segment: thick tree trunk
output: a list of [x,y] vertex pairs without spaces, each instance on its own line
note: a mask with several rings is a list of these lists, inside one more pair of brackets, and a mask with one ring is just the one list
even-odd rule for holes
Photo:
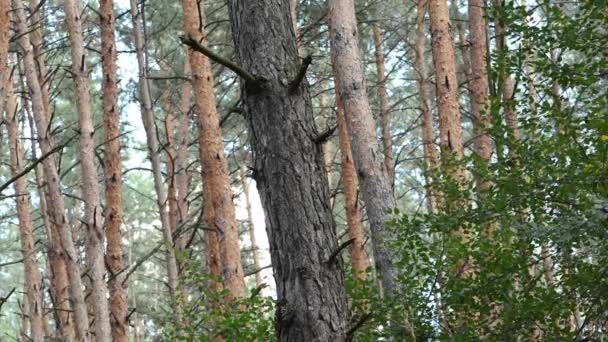
[[[214,82],[209,59],[202,54],[191,51],[189,57],[192,76],[194,82],[195,102],[198,113],[199,135],[199,150],[202,166],[204,214],[209,231],[209,235],[216,235],[219,240],[220,261],[223,280],[225,286],[234,297],[242,297],[245,293],[244,275],[241,262],[239,239],[234,206],[230,184],[228,165],[224,152],[224,148],[214,92]],[[184,26],[184,32],[206,46],[206,34],[204,30],[205,21],[204,14],[204,4],[202,0],[198,2],[199,9],[195,0],[183,0]]]
[[[486,22],[485,17],[486,13],[484,0],[469,0],[468,8],[469,18],[470,44],[470,75],[468,80],[474,131],[474,151],[483,162],[489,162],[492,154],[492,140],[490,136],[487,132],[491,125],[491,117],[487,100],[489,90],[488,71],[487,65],[488,55],[486,27]],[[477,176],[476,183],[477,191],[480,199],[484,199],[493,183],[483,176]]]
[[384,163],[391,186],[394,188],[395,176],[395,166],[393,154],[393,147],[391,129],[391,121],[389,104],[386,81],[384,51],[382,46],[383,40],[382,35],[382,31],[378,22],[374,22],[372,26],[375,51],[375,58],[377,73],[377,88],[380,110],[380,120],[382,131],[382,141],[384,157]]
[[361,221],[361,211],[358,202],[358,188],[359,186],[356,171],[353,159],[345,116],[339,93],[339,80],[334,71],[335,96],[336,108],[336,118],[338,127],[339,145],[341,156],[341,174],[344,191],[344,197],[348,234],[349,238],[354,240],[350,247],[351,260],[354,276],[360,279],[367,278],[368,258],[365,249],[365,236]]
[[426,39],[424,19],[428,1],[420,0],[417,3],[416,32],[415,63],[417,73],[416,78],[418,83],[422,124],[422,131],[423,153],[425,165],[427,194],[427,205],[429,212],[433,213],[437,211],[437,203],[438,197],[435,192],[433,181],[433,175],[439,166],[435,145],[435,132],[433,126],[433,118],[431,102],[431,91],[428,79],[428,71],[425,58],[426,44]]
[[[66,256],[65,260],[69,277],[71,302],[76,325],[77,339],[83,341],[89,341],[89,325],[77,254],[65,214],[65,208],[60,186],[55,158],[47,158],[42,162],[46,181],[48,194],[49,218],[53,225],[53,232],[59,235],[62,249]],[[29,40],[27,23],[23,5],[18,1],[14,0],[13,5],[19,38],[23,52],[23,59],[27,81],[30,91],[30,95],[37,129],[39,145],[43,154],[50,153],[55,146],[49,128],[48,116],[45,110],[41,89],[37,74],[33,56],[33,51]]]
[[103,81],[102,85],[103,97],[102,101],[104,117],[104,166],[106,209],[105,221],[107,245],[106,257],[108,270],[111,276],[109,283],[112,336],[114,342],[127,342],[129,335],[128,331],[129,327],[127,319],[127,300],[122,277],[114,277],[123,269],[121,232],[122,218],[122,174],[120,128],[120,113],[118,109],[117,51],[115,39],[115,17],[113,0],[100,0],[100,19]]
[[249,120],[254,159],[254,175],[266,216],[266,226],[269,238],[272,261],[277,287],[277,332],[280,341],[344,341],[348,320],[347,300],[344,285],[342,260],[337,254],[337,240],[329,202],[329,195],[325,179],[322,146],[317,142],[310,96],[306,80],[295,87],[288,81],[295,78],[300,64],[287,1],[277,0],[231,0],[229,4],[234,42],[241,65],[256,77],[256,81],[244,81],[242,88],[243,107]]
[[331,51],[335,74],[340,82],[339,95],[342,101],[362,196],[365,203],[372,235],[372,242],[376,269],[381,278],[382,285],[385,292],[389,296],[394,294],[396,290],[395,280],[397,276],[397,271],[394,264],[395,258],[386,243],[394,235],[385,225],[389,217],[387,210],[394,208],[396,204],[382,156],[382,151],[377,141],[374,121],[368,101],[363,67],[358,44],[357,25],[353,0],[331,0],[330,5],[330,29]]
[[167,198],[163,182],[160,157],[160,153],[155,124],[152,103],[148,81],[145,54],[145,49],[141,16],[136,0],[130,0],[130,5],[133,27],[133,37],[137,55],[139,74],[139,85],[140,101],[142,120],[146,133],[146,137],[149,157],[151,161],[153,173],[155,191],[157,195],[157,203],[163,234],[167,247],[167,251],[166,255],[167,261],[168,285],[174,311],[177,321],[181,322],[182,318],[181,311],[175,301],[176,291],[178,284],[178,273],[173,238],[166,206]]
[[95,132],[93,120],[91,96],[89,90],[89,81],[80,15],[80,7],[75,0],[64,0],[65,17],[69,36],[72,65],[71,69],[75,85],[75,93],[79,116],[80,144],[79,154],[82,173],[82,187],[84,203],[84,216],[82,221],[86,229],[86,253],[88,268],[88,273],[91,283],[92,302],[95,315],[95,340],[101,342],[108,342],[112,340],[111,334],[110,317],[107,298],[107,287],[104,277],[105,270],[104,253],[104,239],[102,210],[100,198],[100,192],[95,161],[95,145],[94,136]]
[[[24,291],[24,309],[26,310],[30,329],[30,337],[32,341],[41,342],[44,338],[43,322],[44,318],[43,305],[43,297],[40,273],[38,267],[35,246],[35,240],[31,210],[30,197],[27,185],[27,177],[23,176],[17,179],[14,184],[18,217],[21,246],[21,252],[23,256],[23,261],[25,278]],[[5,86],[4,95],[2,102],[6,99],[6,106],[0,103],[0,112],[5,107],[4,121],[7,125],[11,171],[14,176],[23,170],[25,160],[20,142],[17,118],[17,101],[12,89],[11,81],[7,73],[2,73],[0,80]],[[5,55],[1,49],[0,55]],[[2,63],[7,64],[5,59]]]

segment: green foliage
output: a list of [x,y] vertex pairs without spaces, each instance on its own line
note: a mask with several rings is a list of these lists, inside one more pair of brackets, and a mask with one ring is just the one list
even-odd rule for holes
[[276,340],[274,332],[274,317],[275,303],[272,298],[263,296],[261,292],[266,285],[252,289],[247,297],[239,299],[230,299],[229,291],[217,289],[215,285],[222,279],[215,279],[207,273],[201,272],[204,268],[200,262],[190,261],[182,277],[182,286],[187,289],[189,296],[180,296],[177,300],[179,306],[184,315],[184,324],[176,322],[172,312],[167,312],[166,329],[163,336],[163,340],[170,341],[213,341],[217,337],[221,336],[227,341],[272,341]]

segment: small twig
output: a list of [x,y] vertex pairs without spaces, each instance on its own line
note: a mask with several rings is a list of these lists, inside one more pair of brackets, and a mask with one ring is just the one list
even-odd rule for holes
[[258,273],[265,269],[271,268],[272,266],[273,265],[268,265],[263,267],[262,267],[256,270],[251,271],[244,274],[244,277],[246,277],[257,274]]
[[343,243],[332,253],[327,261],[328,264],[331,264],[335,260],[342,250],[343,250],[351,244],[357,239],[353,238],[352,238]]
[[335,125],[333,126],[328,128],[324,131],[320,133],[317,137],[314,138],[314,142],[318,144],[322,144],[326,142],[333,134],[335,131],[337,127],[337,125]]
[[354,325],[350,328],[348,330],[345,335],[348,337],[352,337],[356,331],[358,329],[368,320],[371,318],[372,314],[371,312],[365,314],[360,317]]
[[308,67],[309,67],[312,62],[312,56],[308,54],[303,60],[297,75],[296,76],[289,84],[289,90],[291,94],[297,90],[304,79],[306,75]]
[[183,44],[188,46],[194,50],[203,54],[213,61],[226,67],[233,71],[248,82],[256,82],[257,78],[240,66],[233,62],[217,54],[207,47],[202,45],[199,41],[195,39],[191,36],[179,36],[180,39]]
[[8,295],[2,298],[0,298],[0,310],[2,307],[8,300],[15,291],[16,289],[16,287],[13,287],[11,291],[8,294]]

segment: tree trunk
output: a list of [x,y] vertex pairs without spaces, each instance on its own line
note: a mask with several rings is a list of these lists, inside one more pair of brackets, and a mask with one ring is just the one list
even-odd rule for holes
[[104,253],[104,239],[102,211],[99,186],[95,162],[95,144],[94,137],[95,133],[89,88],[89,81],[80,15],[80,7],[75,0],[64,0],[65,17],[69,36],[72,65],[71,69],[75,85],[75,94],[79,116],[80,144],[79,154],[82,171],[82,186],[84,202],[84,216],[82,221],[85,226],[87,235],[86,244],[86,253],[88,268],[88,273],[91,280],[91,290],[93,306],[95,314],[95,340],[101,342],[108,342],[112,340],[111,334],[110,317],[107,298],[107,287],[104,277],[105,270]]
[[182,318],[181,311],[175,301],[176,291],[178,284],[178,275],[173,238],[170,225],[166,206],[167,198],[163,182],[160,157],[160,151],[156,133],[156,128],[148,80],[145,56],[145,49],[143,31],[140,11],[136,0],[130,0],[130,5],[133,27],[134,42],[137,54],[139,77],[140,108],[142,117],[142,121],[146,132],[146,137],[149,157],[151,161],[153,173],[155,191],[157,195],[157,203],[163,234],[167,248],[167,261],[168,285],[174,311],[177,321],[181,322]]
[[[491,118],[487,99],[489,90],[488,73],[487,63],[488,57],[485,11],[485,4],[484,0],[469,0],[468,8],[469,18],[470,44],[470,76],[468,80],[474,131],[474,151],[481,160],[486,163],[490,161],[492,153],[492,140],[490,136],[487,132],[491,125]],[[493,183],[483,176],[478,176],[476,180],[476,185],[478,194],[481,200],[486,196]]]
[[[439,113],[440,140],[442,157],[461,159],[464,155],[458,98],[458,87],[453,39],[451,27],[449,22],[448,9],[446,0],[431,0],[429,8],[432,38],[432,47],[433,61],[435,69],[437,106]],[[453,179],[461,185],[465,180],[464,168],[457,166],[446,170]]]
[[377,73],[378,89],[377,88],[380,107],[380,120],[382,131],[382,141],[384,157],[384,162],[388,177],[392,188],[394,188],[395,176],[395,166],[393,154],[393,147],[391,131],[390,112],[386,81],[384,53],[382,45],[383,41],[382,35],[382,31],[378,22],[374,22],[372,26],[375,51],[375,57]]
[[348,311],[341,258],[337,254],[337,239],[329,202],[329,195],[325,179],[322,146],[315,140],[317,136],[308,86],[305,80],[295,88],[288,80],[295,79],[300,64],[287,1],[273,0],[253,0],[245,1],[231,0],[229,4],[234,42],[241,65],[256,77],[256,81],[243,81],[242,96],[243,108],[249,121],[254,159],[253,177],[256,181],[264,209],[274,272],[277,285],[277,299],[276,328],[280,341],[344,341],[348,320]]
[[[217,236],[219,240],[220,259],[222,275],[224,284],[233,297],[242,297],[245,293],[244,275],[241,260],[238,229],[236,223],[235,209],[230,184],[228,165],[224,152],[224,148],[214,92],[214,82],[209,59],[202,54],[191,51],[189,57],[191,70],[194,83],[195,101],[198,113],[199,137],[199,152],[202,165],[204,213],[207,225],[210,230],[207,234]],[[183,0],[184,26],[184,32],[206,46],[206,34],[203,29],[205,24],[204,11],[204,4],[202,0],[198,2],[199,9],[196,8],[197,1],[192,0]],[[199,17],[194,16],[198,13]]]
[[431,102],[431,92],[428,80],[428,73],[425,56],[426,46],[426,40],[424,19],[428,1],[420,0],[417,3],[416,31],[415,64],[417,72],[416,77],[420,95],[420,104],[422,123],[422,131],[423,153],[425,165],[427,194],[427,206],[430,213],[437,212],[437,198],[433,183],[433,175],[439,165],[435,145],[435,132],[433,126],[433,118]]
[[6,84],[5,77],[8,81],[9,73],[8,64],[9,42],[10,20],[9,14],[10,10],[10,0],[0,0],[0,100],[0,115],[5,110],[6,102],[6,93],[5,84]]
[[[66,341],[73,341],[75,332],[70,315],[71,310],[68,291],[69,283],[66,267],[65,256],[61,248],[61,240],[57,233],[53,230],[48,211],[47,206],[49,199],[48,193],[45,189],[44,172],[40,164],[35,167],[36,182],[39,201],[39,210],[42,218],[49,244],[48,252],[49,265],[51,276],[51,289],[52,287],[54,317],[56,317],[56,325],[60,336]],[[28,121],[30,129],[32,160],[36,160],[36,143],[34,127],[34,121],[31,114],[28,109],[26,99],[22,99],[23,107],[28,113]],[[26,89],[24,84],[21,89]]]
[[[188,197],[189,179],[187,170],[188,164],[188,146],[189,130],[191,107],[191,98],[192,86],[190,81],[184,81],[181,90],[181,113],[179,119],[177,157],[177,167],[176,171],[177,187],[178,225],[183,225],[188,213]],[[181,251],[185,246],[185,242],[184,234],[181,234],[177,241],[177,246]],[[184,76],[191,77],[189,60],[184,63]]]
[[388,210],[394,208],[396,204],[375,132],[375,125],[367,97],[365,78],[358,42],[357,25],[353,0],[331,0],[330,5],[330,29],[331,51],[335,73],[340,82],[339,95],[342,101],[350,138],[351,146],[360,185],[362,197],[365,203],[372,235],[373,251],[376,269],[381,278],[382,286],[386,294],[390,296],[394,294],[396,290],[395,280],[397,276],[397,271],[394,264],[395,257],[386,244],[394,235],[385,225],[389,217]]
[[42,91],[43,102],[45,106],[46,112],[50,112],[49,82],[48,84],[47,79],[49,75],[44,56],[45,56],[44,43],[43,36],[44,38],[44,20],[42,19],[41,12],[44,16],[44,1],[40,0],[29,0],[30,9],[38,9],[31,13],[30,23],[34,23],[35,27],[30,31],[30,41],[32,45],[34,53],[34,59],[36,64],[40,86]]
[[[49,196],[49,218],[53,225],[53,232],[59,235],[62,249],[66,256],[65,260],[68,272],[70,295],[76,325],[77,339],[83,341],[89,341],[89,325],[86,305],[82,285],[80,269],[77,254],[65,214],[65,209],[59,181],[56,162],[54,158],[47,158],[42,162]],[[28,86],[30,90],[30,94],[38,135],[39,146],[43,154],[50,153],[55,148],[52,136],[48,129],[50,128],[48,116],[45,110],[40,84],[37,76],[33,53],[28,34],[28,29],[23,6],[19,1],[14,0],[13,5],[19,38],[23,52],[23,58]]]
[[334,71],[335,96],[336,106],[336,117],[338,128],[339,142],[339,146],[341,154],[341,174],[344,191],[344,196],[348,235],[354,241],[350,246],[350,250],[353,273],[358,279],[367,279],[368,258],[365,249],[365,236],[361,221],[361,211],[358,202],[358,188],[359,186],[356,171],[353,159],[345,116],[339,93],[339,80]]
[[262,280],[261,276],[259,259],[257,243],[255,235],[255,228],[254,226],[252,210],[249,192],[249,185],[246,178],[246,168],[244,163],[245,157],[245,153],[243,148],[241,145],[241,151],[242,161],[239,170],[239,175],[240,179],[246,206],[247,215],[249,230],[249,235],[252,253],[252,257],[253,261],[255,274],[256,286],[258,289],[262,284]]
[[[21,246],[21,252],[23,256],[23,261],[25,278],[24,293],[24,307],[27,313],[32,341],[41,342],[44,338],[43,322],[44,318],[43,305],[43,296],[41,285],[41,278],[37,263],[33,222],[31,215],[30,195],[27,186],[27,177],[23,176],[17,179],[14,184],[15,191]],[[2,73],[3,77],[0,81],[5,85],[4,96],[6,100],[6,107],[0,102],[0,112],[5,108],[4,120],[7,126],[11,169],[12,174],[16,175],[23,170],[25,160],[20,142],[17,118],[17,106],[16,97],[12,90],[12,85],[8,73]],[[0,50],[0,55],[5,55],[2,50]],[[7,64],[5,59],[2,64]]]
[[112,338],[116,342],[127,342],[129,337],[127,314],[128,309],[126,294],[121,276],[115,277],[123,268],[121,231],[122,219],[122,176],[120,126],[120,113],[118,109],[117,51],[115,39],[115,17],[113,0],[100,0],[100,19],[103,81],[102,85],[103,97],[102,103],[104,116],[104,166],[106,209],[105,221],[107,245],[106,259],[110,276],[109,284]]

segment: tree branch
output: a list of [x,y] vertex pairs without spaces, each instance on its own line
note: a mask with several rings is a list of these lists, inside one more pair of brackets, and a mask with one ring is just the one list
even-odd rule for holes
[[314,138],[314,142],[318,144],[322,144],[326,142],[333,134],[335,131],[337,127],[337,125],[335,125],[333,126],[328,128],[324,131],[320,133],[317,137]]
[[308,54],[303,60],[297,75],[296,76],[289,84],[289,90],[291,94],[297,90],[304,79],[306,75],[308,67],[309,67],[312,62],[312,56]]
[[217,54],[207,47],[202,45],[199,41],[195,39],[191,36],[186,36],[184,35],[179,37],[182,43],[183,44],[188,46],[194,50],[206,56],[210,59],[217,63],[222,65],[228,68],[244,79],[248,82],[255,82],[257,81],[256,77],[251,74],[243,68],[235,63]]
[[343,243],[332,253],[327,261],[328,264],[331,264],[338,256],[341,252],[343,250],[355,241],[355,238],[352,238]]
[[11,178],[5,183],[0,186],[0,194],[9,186],[13,183],[18,179],[24,176],[32,170],[41,162],[55,153],[59,151],[69,144],[77,135],[73,136],[63,143],[54,147],[52,150],[44,154],[39,158],[26,167],[20,172]]

